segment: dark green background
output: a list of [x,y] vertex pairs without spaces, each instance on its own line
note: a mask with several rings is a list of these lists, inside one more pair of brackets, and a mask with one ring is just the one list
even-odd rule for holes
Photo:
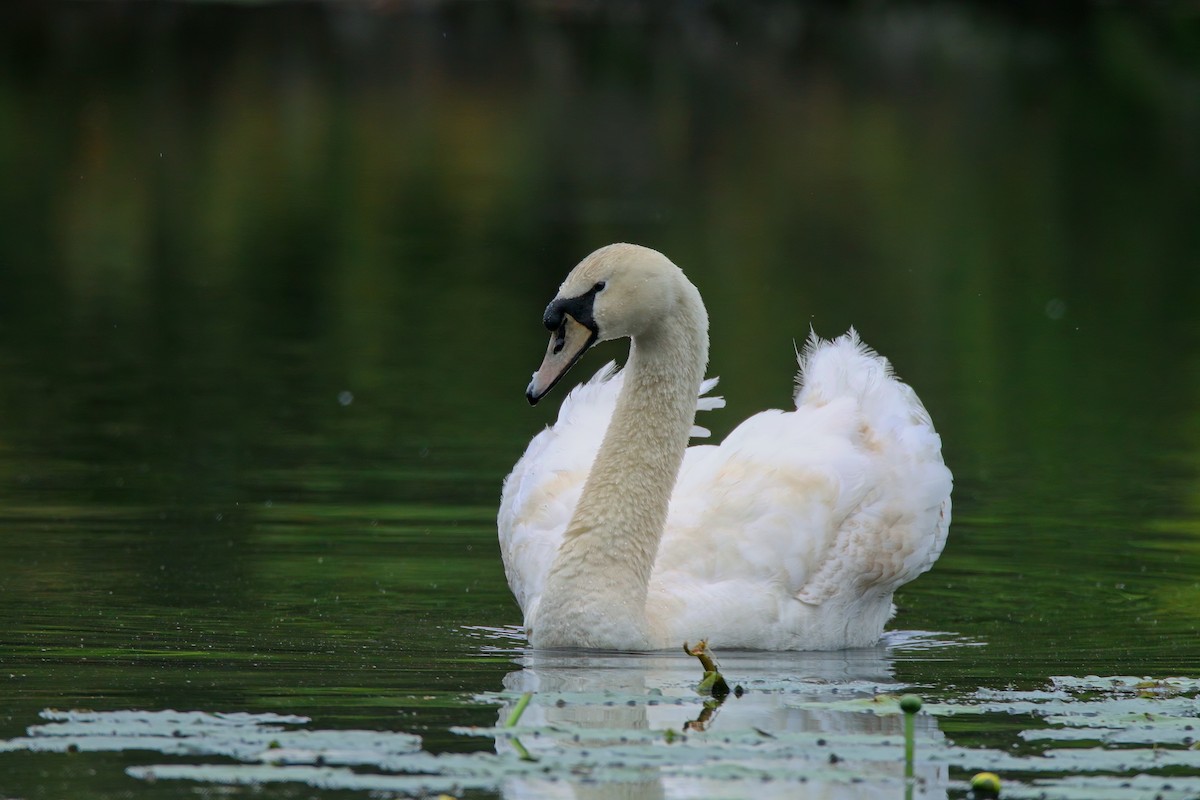
[[[901,592],[895,628],[949,631],[987,646],[894,654],[896,677],[951,694],[956,686],[1036,683],[1053,674],[1200,674],[1200,17],[1184,5],[1140,9],[1083,4],[630,4],[269,5],[30,3],[0,11],[0,738],[21,733],[42,707],[291,710],[330,724],[383,725],[421,733],[432,748],[481,746],[446,733],[448,724],[490,724],[496,712],[464,702],[472,692],[497,690],[512,662],[469,629],[518,624],[495,544],[494,513],[503,476],[558,403],[528,409],[522,391],[545,346],[539,315],[568,269],[594,247],[619,239],[658,247],[683,267],[707,299],[712,323],[711,369],[730,405],[704,421],[720,437],[753,410],[789,403],[796,341],[856,327],[920,393],[938,426],[956,482],[951,540],[935,570]],[[57,756],[12,755],[18,783],[0,788],[32,797],[136,789],[107,756],[86,782]],[[580,378],[623,351],[612,344],[583,362]]]

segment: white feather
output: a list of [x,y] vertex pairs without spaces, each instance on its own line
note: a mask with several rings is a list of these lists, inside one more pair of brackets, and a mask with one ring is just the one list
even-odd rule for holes
[[[670,500],[646,595],[646,614],[653,624],[643,646],[673,648],[704,637],[715,647],[767,649],[834,649],[875,644],[893,611],[894,590],[929,569],[944,548],[950,522],[952,476],[942,461],[939,437],[915,392],[895,377],[888,361],[865,346],[853,329],[833,342],[811,335],[800,353],[794,411],[764,411],[745,420],[720,444],[687,448]],[[498,520],[502,552],[509,583],[529,626],[537,619],[539,602],[617,402],[624,378],[611,362],[565,398],[557,423],[538,434],[506,480]],[[717,383],[713,378],[700,384],[697,412],[723,407],[723,398],[706,396]]]
[[[829,343],[811,335],[799,360],[795,411],[765,411],[746,420],[719,445],[692,446],[685,455],[650,584],[650,602],[673,610],[692,639],[707,638],[714,646],[774,649],[824,649],[873,644],[892,612],[891,593],[930,568],[944,547],[949,527],[951,476],[940,458],[940,440],[915,392],[895,378],[888,362],[864,345],[853,330]],[[623,378],[611,362],[565,399],[557,423],[537,435],[505,483],[499,521],[502,548],[510,585],[527,618],[536,616],[536,603],[613,412]],[[723,397],[699,397],[698,411],[724,407]],[[714,387],[715,378],[701,385],[702,396]]]

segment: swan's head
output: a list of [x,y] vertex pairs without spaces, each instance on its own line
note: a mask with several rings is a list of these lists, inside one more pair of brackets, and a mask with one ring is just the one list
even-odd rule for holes
[[695,290],[675,265],[662,254],[649,248],[631,244],[612,244],[592,252],[570,272],[544,313],[543,322],[552,333],[545,357],[527,389],[527,398],[532,405],[543,397],[594,343],[624,337],[639,337],[660,325],[676,306],[681,292]]

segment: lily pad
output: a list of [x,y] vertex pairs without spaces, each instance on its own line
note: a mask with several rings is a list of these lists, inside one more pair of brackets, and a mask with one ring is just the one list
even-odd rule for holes
[[59,752],[76,751],[149,751],[178,756],[225,756],[242,761],[259,761],[277,763],[315,763],[353,765],[384,763],[398,755],[421,750],[421,738],[407,733],[360,730],[298,730],[293,727],[309,722],[307,717],[271,714],[123,710],[102,712],[45,710],[39,715],[51,722],[27,728],[27,736],[0,742],[0,752],[19,750]]
[[[1179,800],[1200,795],[1200,750],[1192,747],[1200,709],[1198,681],[1183,678],[1055,677],[1039,690],[980,689],[926,702],[916,717],[915,784],[903,778],[904,734],[898,698],[909,686],[865,676],[832,679],[745,671],[739,680],[749,691],[720,703],[694,694],[696,671],[642,660],[621,664],[616,661],[583,671],[568,662],[518,672],[508,691],[480,696],[479,700],[500,706],[495,727],[457,727],[450,730],[496,751],[435,754],[424,751],[417,735],[390,731],[312,729],[306,717],[268,714],[155,711],[44,711],[25,736],[0,743],[0,751],[151,751],[192,762],[133,766],[126,771],[136,778],[236,785],[292,782],[318,789],[428,794],[483,790],[510,796],[552,796],[583,784],[623,786],[626,793],[674,797],[794,797],[802,783],[806,792],[892,797],[911,789],[916,797],[965,793],[966,784],[949,776],[989,770],[1002,776],[1004,798],[1132,800],[1148,796]],[[965,747],[942,731],[953,716],[1005,715],[1018,727],[987,746]],[[534,691],[517,725],[504,726],[509,708]],[[244,763],[213,763],[218,756]]]

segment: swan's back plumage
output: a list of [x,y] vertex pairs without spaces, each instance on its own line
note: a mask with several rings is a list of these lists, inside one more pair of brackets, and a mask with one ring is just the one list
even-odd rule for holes
[[[874,644],[893,612],[892,593],[930,567],[944,547],[950,520],[951,475],[941,460],[940,440],[914,391],[895,377],[888,362],[864,345],[853,330],[831,342],[812,336],[800,355],[794,411],[764,411],[745,420],[721,444],[688,447],[678,476],[648,590],[647,609],[656,646],[667,648],[706,637],[714,646],[766,649],[831,649]],[[535,437],[505,483],[499,517],[500,541],[509,583],[524,612],[527,627],[535,626],[540,596],[616,403],[623,376],[610,363],[565,399],[557,422]],[[697,409],[723,406],[723,400],[703,396],[715,382],[705,381]]]

